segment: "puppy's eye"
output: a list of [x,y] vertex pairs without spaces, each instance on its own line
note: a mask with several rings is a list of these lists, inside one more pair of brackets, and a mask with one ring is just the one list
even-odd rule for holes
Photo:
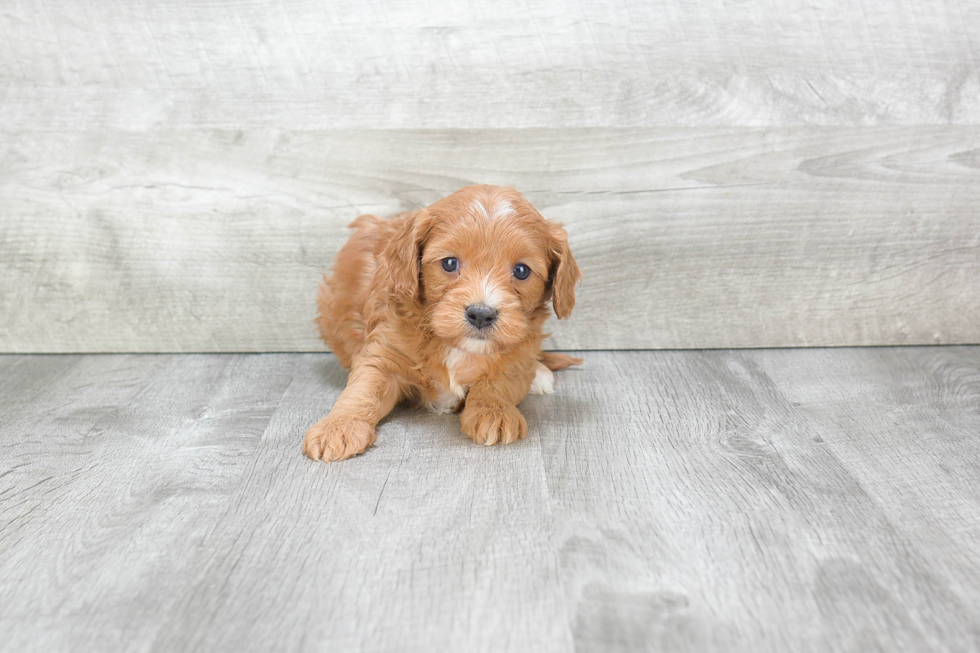
[[451,257],[447,257],[441,261],[441,266],[444,271],[449,272],[454,272],[458,269],[459,265],[458,259]]
[[524,280],[528,278],[531,273],[531,269],[526,265],[522,263],[518,263],[513,269],[513,274],[516,278],[520,280]]

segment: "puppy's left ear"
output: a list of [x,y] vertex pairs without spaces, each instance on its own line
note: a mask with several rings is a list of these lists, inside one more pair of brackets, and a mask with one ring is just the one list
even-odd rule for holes
[[387,280],[390,294],[399,299],[416,303],[421,296],[420,260],[430,221],[429,214],[423,209],[407,216],[382,252],[379,263],[379,270]]
[[571,253],[568,243],[567,233],[561,224],[552,223],[551,227],[552,247],[552,259],[551,272],[549,280],[552,292],[552,302],[554,310],[560,320],[569,317],[575,304],[575,285],[581,281],[582,276],[579,268]]

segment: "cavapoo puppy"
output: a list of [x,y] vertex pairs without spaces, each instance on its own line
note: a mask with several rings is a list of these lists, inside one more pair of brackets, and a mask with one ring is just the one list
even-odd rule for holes
[[332,277],[325,276],[318,299],[320,333],[349,373],[348,383],[328,415],[307,430],[302,451],[312,459],[341,460],[360,454],[376,441],[376,425],[400,400],[412,400],[438,413],[461,412],[461,430],[476,443],[488,445],[511,443],[526,436],[527,423],[516,406],[530,393],[542,394],[554,391],[553,371],[581,363],[581,359],[541,351],[542,329],[551,303],[559,319],[569,317],[575,302],[574,288],[582,275],[569,249],[566,232],[560,224],[546,221],[515,189],[485,185],[466,187],[424,208],[385,220],[371,215],[360,216],[350,226],[356,230],[337,256]]

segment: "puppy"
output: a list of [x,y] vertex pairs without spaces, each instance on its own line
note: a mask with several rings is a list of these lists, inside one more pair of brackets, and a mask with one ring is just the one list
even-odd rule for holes
[[547,221],[514,189],[486,185],[465,187],[425,208],[384,220],[371,215],[360,216],[349,226],[356,230],[337,256],[332,277],[324,276],[318,299],[320,332],[343,366],[350,369],[347,385],[328,415],[307,430],[302,451],[311,458],[334,462],[360,454],[376,441],[376,425],[400,400],[411,400],[438,413],[461,412],[461,430],[476,443],[487,445],[511,443],[526,436],[527,423],[516,407],[529,393],[553,393],[553,371],[583,362],[579,359],[540,350],[550,300],[559,319],[569,317],[575,302],[574,287],[582,278],[561,225]]

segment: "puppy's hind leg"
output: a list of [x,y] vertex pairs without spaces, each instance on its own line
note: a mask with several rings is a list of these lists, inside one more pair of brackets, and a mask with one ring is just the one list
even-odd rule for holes
[[343,460],[362,453],[376,441],[376,424],[394,408],[400,396],[400,388],[395,378],[377,366],[368,361],[358,363],[350,373],[347,385],[328,415],[311,427],[306,433],[303,444],[303,453],[315,460],[332,461]]
[[530,387],[530,394],[539,395],[550,394],[554,393],[555,382],[554,377],[554,373],[541,361],[535,362],[535,375]]

